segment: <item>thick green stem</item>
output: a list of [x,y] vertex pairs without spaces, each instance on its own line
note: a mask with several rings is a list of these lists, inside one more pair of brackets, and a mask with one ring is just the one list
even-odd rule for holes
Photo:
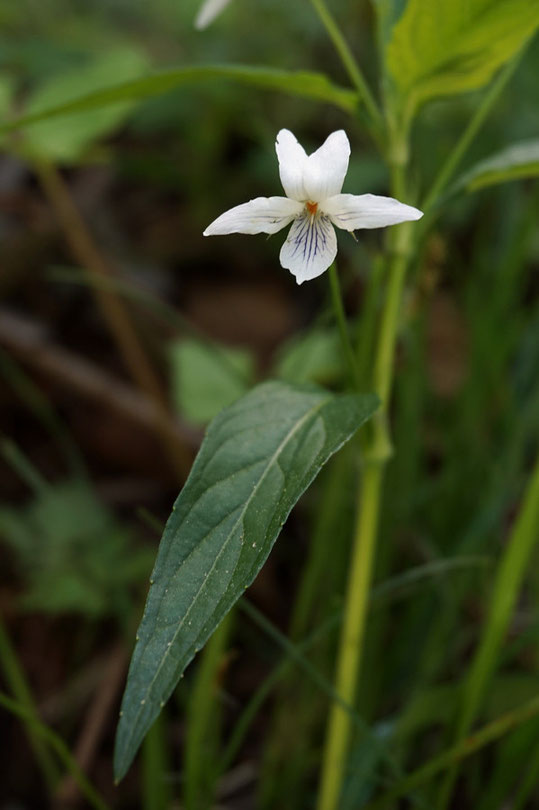
[[[501,650],[533,549],[539,540],[539,457],[524,497],[521,510],[510,537],[500,564],[493,589],[488,617],[481,642],[474,659],[465,685],[456,734],[456,742],[459,743],[468,733],[480,709],[487,686],[497,664]],[[442,810],[448,806],[458,771],[456,764],[448,773],[441,789],[438,807]]]
[[[363,661],[364,640],[368,601],[374,564],[385,466],[391,454],[391,443],[387,422],[387,415],[393,377],[393,362],[403,288],[411,247],[411,229],[408,223],[393,230],[388,266],[387,292],[382,315],[373,372],[374,388],[381,400],[381,407],[375,418],[372,433],[363,454],[365,463],[358,500],[359,504],[353,542],[352,556],[335,680],[336,691],[347,704],[354,704],[357,683]],[[337,810],[344,778],[346,759],[352,728],[350,721],[339,705],[335,704],[331,707],[323,760],[318,810]],[[391,154],[403,156],[393,167],[392,190],[395,196],[405,197],[404,169],[407,151],[406,144],[395,143]]]
[[[352,704],[355,696],[357,677],[361,666],[366,615],[377,532],[382,478],[382,464],[372,463],[366,467],[362,480],[361,505],[357,519],[344,618],[334,687],[345,703]],[[334,810],[338,807],[344,774],[346,758],[352,727],[348,716],[339,705],[334,704],[330,713],[318,803],[319,810]]]

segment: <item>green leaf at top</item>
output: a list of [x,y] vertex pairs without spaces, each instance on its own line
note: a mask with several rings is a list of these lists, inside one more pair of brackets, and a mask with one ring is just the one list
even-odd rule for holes
[[373,395],[334,395],[314,386],[295,386],[280,381],[261,384],[213,419],[188,479],[175,504],[163,534],[129,672],[117,734],[114,767],[117,780],[124,776],[141,742],[186,667],[262,567],[290,511],[325,462],[375,411],[379,400]]
[[501,151],[481,161],[464,174],[455,185],[456,189],[464,187],[467,191],[474,191],[488,186],[513,180],[535,177],[539,177],[539,140],[531,140],[510,145]]
[[511,58],[534,33],[539,25],[539,2],[535,0],[408,0],[405,10],[394,28],[392,37],[387,47],[387,60],[389,71],[410,115],[422,103],[432,98],[478,89],[488,82],[496,70]]
[[151,98],[186,85],[219,79],[226,79],[270,90],[275,90],[335,105],[349,111],[355,110],[359,98],[355,91],[335,85],[323,74],[306,71],[289,71],[263,67],[224,65],[200,65],[171,69],[129,81],[110,83],[104,89],[82,92],[68,101],[51,101],[50,105],[14,120],[0,125],[0,133],[26,127],[32,124],[59,116],[79,114],[90,110],[94,111],[112,104]]
[[82,155],[97,139],[113,132],[125,119],[132,106],[132,101],[121,101],[104,108],[85,112],[77,116],[69,116],[48,120],[47,110],[69,105],[90,94],[102,92],[121,81],[133,80],[146,72],[148,68],[148,60],[142,52],[130,47],[122,47],[97,56],[80,67],[50,78],[33,93],[26,106],[26,117],[40,121],[28,127],[24,134],[24,148],[32,157],[70,163],[77,161]]

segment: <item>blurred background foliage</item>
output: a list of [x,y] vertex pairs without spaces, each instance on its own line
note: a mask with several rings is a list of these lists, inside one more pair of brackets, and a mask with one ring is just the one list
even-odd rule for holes
[[[146,744],[141,766],[114,792],[110,765],[116,706],[158,536],[178,487],[178,472],[164,452],[158,430],[160,393],[130,381],[129,366],[99,306],[111,293],[122,303],[157,374],[162,394],[178,414],[177,440],[192,458],[207,420],[257,380],[269,375],[339,386],[344,375],[323,280],[299,288],[278,263],[279,238],[202,239],[203,227],[225,209],[260,194],[280,194],[273,144],[276,132],[286,126],[313,149],[334,129],[346,126],[353,148],[344,191],[388,193],[387,170],[362,129],[335,107],[213,79],[138,103],[128,102],[75,116],[50,119],[3,138],[0,160],[0,406],[2,410],[0,557],[3,680],[6,689],[59,733],[114,807],[167,808],[184,788],[175,775],[187,769],[186,807],[209,807],[214,791],[220,807],[251,808],[311,808],[327,697],[315,679],[285,667],[277,686],[264,687],[287,653],[283,640],[241,614],[190,671],[177,692],[177,703]],[[539,188],[526,180],[453,197],[430,236],[407,292],[397,370],[394,439],[397,452],[390,466],[376,583],[389,585],[373,603],[360,708],[378,744],[356,744],[343,808],[359,808],[387,771],[388,744],[397,773],[411,769],[445,746],[463,672],[479,635],[494,563],[513,521],[539,429]],[[173,0],[23,0],[0,6],[0,112],[3,118],[32,113],[95,89],[170,66],[224,62],[318,70],[345,87],[347,78],[308,2],[234,0],[214,25],[200,34],[192,26],[199,3]],[[250,599],[294,644],[327,624],[341,604],[352,518],[354,461],[347,452],[335,459],[292,516],[278,546],[250,592]],[[510,796],[513,808],[538,807],[539,727],[536,720],[514,731],[484,755],[469,759],[455,807],[495,810]],[[534,559],[482,720],[493,719],[537,692],[539,568]],[[534,41],[466,158],[466,167],[514,142],[539,137],[539,43]],[[81,791],[66,778],[45,790],[47,766],[31,754],[20,723],[6,712],[0,722],[6,752],[0,767],[0,807],[75,806]],[[478,92],[426,105],[413,129],[413,159],[418,188],[425,190],[478,103]],[[357,243],[339,233],[340,266],[352,328],[362,337],[361,307],[370,300],[375,312],[380,234],[366,232]],[[331,6],[371,83],[378,75],[373,8],[366,2],[334,1]],[[69,237],[70,218],[60,216],[51,165],[112,274],[92,284]],[[309,651],[310,666],[330,680],[335,648],[334,622]],[[206,723],[192,702],[220,710]],[[424,572],[409,581],[398,579],[408,569]],[[208,757],[202,774],[193,751]],[[427,789],[416,806],[432,807]],[[245,736],[232,736],[244,717]],[[463,563],[436,565],[450,556]]]

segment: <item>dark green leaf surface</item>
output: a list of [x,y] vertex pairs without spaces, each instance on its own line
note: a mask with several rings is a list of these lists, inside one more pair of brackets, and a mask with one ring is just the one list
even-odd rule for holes
[[315,386],[295,386],[282,382],[268,382],[259,386],[213,419],[190,475],[175,504],[162,538],[129,672],[116,740],[115,773],[117,780],[124,776],[143,738],[176,685],[185,668],[262,567],[289,512],[325,462],[375,411],[379,400],[373,395],[333,395]]
[[333,104],[348,111],[354,110],[358,102],[358,97],[355,91],[334,85],[324,74],[305,71],[290,71],[259,67],[225,65],[223,66],[201,65],[173,69],[129,81],[125,81],[94,92],[86,93],[66,103],[56,104],[0,126],[0,132],[21,128],[40,121],[62,115],[79,113],[97,109],[120,102],[140,100],[163,94],[184,85],[219,79],[226,79],[271,90],[281,91],[291,94]]

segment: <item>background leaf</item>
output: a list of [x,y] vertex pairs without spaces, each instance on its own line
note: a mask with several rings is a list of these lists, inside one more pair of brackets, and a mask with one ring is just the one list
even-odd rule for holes
[[315,382],[321,384],[328,384],[335,381],[343,372],[343,368],[340,339],[336,329],[326,328],[315,328],[308,332],[292,338],[279,351],[275,368],[275,374],[282,379],[298,382]]
[[191,473],[174,506],[163,535],[129,673],[116,740],[115,773],[118,779],[124,776],[142,740],[181,676],[182,672],[263,565],[290,510],[326,461],[378,407],[375,395],[333,395],[317,387],[291,385],[277,381],[262,384],[219,415],[210,426]]
[[173,401],[179,412],[188,420],[195,424],[206,424],[224,408],[246,393],[254,379],[254,359],[252,353],[244,349],[213,345],[208,342],[192,339],[186,339],[175,342],[171,347],[171,380]]
[[35,100],[27,115],[0,126],[0,133],[24,127],[50,118],[93,110],[122,102],[151,98],[185,85],[218,79],[229,79],[245,84],[333,104],[347,111],[354,111],[359,100],[356,92],[333,84],[324,74],[307,71],[291,71],[260,67],[226,65],[222,66],[200,65],[172,69],[129,81],[117,82],[118,76],[111,72],[108,76],[116,81],[113,86],[109,81],[104,89],[87,88],[67,99],[50,98],[47,108],[41,98],[38,110]]
[[0,507],[0,535],[12,550],[17,568],[25,587],[18,603],[27,610],[39,610],[48,614],[77,613],[93,619],[111,615],[124,620],[130,609],[129,588],[151,569],[150,549],[134,545],[127,529],[118,522],[85,481],[69,479],[54,486],[48,486],[37,492],[29,504],[18,508]]
[[539,176],[539,140],[533,140],[510,145],[494,155],[481,161],[464,174],[456,183],[457,188],[463,187],[468,191],[474,191],[488,186],[513,180]]
[[395,26],[387,51],[387,60],[390,73],[410,112],[431,98],[478,89],[488,82],[495,71],[511,58],[533,34],[539,25],[539,3],[533,0],[422,0],[408,0],[404,13]]
[[[27,105],[26,114],[34,119],[44,117],[40,114],[48,109],[69,104],[89,94],[101,91],[113,84],[140,76],[148,70],[148,60],[142,52],[131,47],[123,47],[100,55],[79,69],[60,74],[50,79],[34,92]],[[132,106],[132,101],[123,101],[101,109],[94,109],[83,114],[52,120],[44,120],[27,128],[25,135],[25,149],[35,156],[55,161],[72,162],[77,161],[94,140],[112,132],[122,123]]]

